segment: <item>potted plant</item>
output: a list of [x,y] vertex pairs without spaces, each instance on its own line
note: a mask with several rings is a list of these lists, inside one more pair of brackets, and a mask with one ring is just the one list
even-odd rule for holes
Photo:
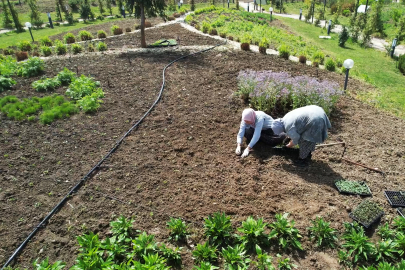
[[263,54],[266,54],[266,51],[269,44],[268,40],[264,37],[263,37],[259,44],[259,52]]
[[240,40],[241,40],[241,49],[247,51],[251,50],[250,49],[250,44],[252,40],[252,39],[251,35],[247,34],[244,34]]

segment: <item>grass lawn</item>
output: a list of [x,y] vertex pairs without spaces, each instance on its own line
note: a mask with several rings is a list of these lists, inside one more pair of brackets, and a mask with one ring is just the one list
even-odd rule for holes
[[[371,93],[358,93],[358,97],[378,107],[405,118],[405,76],[400,73],[396,66],[396,62],[388,57],[384,53],[371,48],[365,49],[354,43],[347,43],[345,48],[338,47],[338,35],[332,32],[332,39],[319,39],[318,36],[325,34],[325,30],[293,19],[279,17],[277,18],[290,27],[291,31],[301,36],[305,39],[312,42],[324,51],[326,55],[343,60],[350,58],[354,60],[354,68],[350,71],[350,75],[363,80],[375,86],[379,90]],[[347,89],[350,89],[350,81]]]

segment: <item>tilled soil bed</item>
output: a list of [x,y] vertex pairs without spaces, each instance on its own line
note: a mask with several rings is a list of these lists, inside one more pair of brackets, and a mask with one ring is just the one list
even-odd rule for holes
[[[134,227],[156,235],[157,241],[167,241],[168,235],[166,224],[170,217],[181,217],[191,224],[193,233],[190,238],[193,245],[204,242],[202,220],[213,212],[222,211],[231,216],[235,228],[249,216],[264,217],[266,222],[273,222],[275,213],[290,212],[304,238],[303,245],[305,252],[289,254],[300,269],[339,269],[336,250],[316,250],[306,236],[306,228],[316,216],[323,216],[333,227],[342,231],[343,221],[351,221],[347,214],[363,200],[360,196],[342,196],[334,187],[334,180],[343,179],[367,181],[375,200],[387,212],[382,221],[391,221],[398,214],[389,205],[383,193],[385,189],[396,190],[405,184],[404,169],[405,143],[403,135],[404,120],[383,113],[348,97],[344,97],[331,117],[332,127],[328,142],[341,138],[348,146],[345,157],[386,171],[386,177],[359,167],[353,166],[338,160],[343,150],[340,146],[319,149],[314,153],[312,165],[307,169],[297,169],[291,163],[292,155],[276,152],[259,143],[249,157],[243,160],[235,156],[236,138],[242,110],[247,106],[234,96],[239,71],[247,69],[285,71],[294,75],[307,75],[338,82],[343,86],[344,76],[280,59],[274,56],[265,56],[249,52],[224,52],[212,51],[177,62],[167,70],[165,91],[162,100],[148,118],[125,141],[120,148],[100,170],[51,220],[49,224],[37,234],[18,258],[17,266],[27,268],[35,258],[49,257],[51,261],[62,260],[72,265],[78,251],[76,236],[89,230],[100,233],[100,239],[109,234],[109,222],[119,215],[135,218]],[[90,73],[100,80],[106,92],[105,102],[100,111],[92,115],[81,114],[45,127],[38,123],[15,122],[2,118],[1,149],[10,156],[0,160],[1,179],[0,206],[2,210],[0,240],[2,244],[0,262],[4,263],[7,258],[30,231],[58,201],[107,151],[116,139],[145,111],[157,94],[164,65],[180,55],[169,54],[131,53],[127,55],[88,56],[73,63],[66,59],[49,62],[47,70],[54,74],[63,66],[80,65],[84,73]],[[192,269],[191,246],[185,247],[182,253],[184,269]],[[350,80],[349,88],[358,91],[368,91],[368,87],[355,80]],[[114,88],[105,87],[107,78],[113,80]],[[270,253],[274,256],[279,251],[271,248]],[[34,206],[36,202],[42,203],[38,208]],[[16,92],[23,97],[27,93]]]

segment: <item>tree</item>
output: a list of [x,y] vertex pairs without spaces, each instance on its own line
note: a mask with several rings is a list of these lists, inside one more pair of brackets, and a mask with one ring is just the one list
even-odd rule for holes
[[5,0],[1,0],[2,2],[2,26],[5,28],[12,28],[12,19],[9,17],[11,16],[10,11],[9,11],[6,3]]
[[141,19],[141,47],[145,48],[146,46],[145,33],[145,14],[149,17],[155,17],[158,15],[162,17],[165,17],[165,11],[166,5],[164,0],[135,0],[135,16]]
[[42,26],[43,22],[40,17],[40,13],[39,13],[37,4],[37,0],[28,0],[26,1],[29,6],[31,10],[30,14],[29,14],[31,22],[35,27],[39,28]]
[[405,15],[403,15],[399,21],[396,33],[397,40],[399,45],[399,42],[405,39]]
[[16,27],[17,32],[21,32],[23,31],[23,27],[20,22],[19,19],[17,11],[15,10],[13,4],[12,6],[9,0],[7,0],[9,9],[12,17],[13,19],[15,29]]
[[98,0],[98,4],[100,13],[101,15],[105,12],[103,4],[103,0]]
[[126,0],[126,6],[125,4],[126,12],[127,10],[130,16],[134,11],[135,1],[135,0]]
[[373,7],[369,20],[370,26],[373,32],[375,33],[379,33],[383,38],[384,34],[384,27],[382,19],[382,15],[383,1],[379,1],[374,3]]
[[61,21],[63,21],[61,13],[61,8],[59,4],[58,0],[56,0],[56,13],[60,20]]
[[346,27],[344,25],[342,31],[339,35],[339,46],[341,47],[345,47],[345,44],[346,42],[349,38],[349,33]]
[[112,1],[110,0],[106,0],[106,7],[108,10],[110,14],[111,17],[112,15]]
[[80,5],[80,9],[79,12],[81,17],[86,23],[86,19],[87,20],[92,17],[92,13],[89,1],[87,0],[83,0]]
[[195,9],[195,0],[191,0],[190,3],[190,7],[191,11],[194,11]]

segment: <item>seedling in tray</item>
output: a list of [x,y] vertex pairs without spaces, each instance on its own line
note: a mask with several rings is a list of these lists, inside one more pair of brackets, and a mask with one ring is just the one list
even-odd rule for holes
[[398,208],[397,210],[400,215],[405,218],[405,208]]
[[379,219],[384,213],[383,209],[378,205],[374,202],[370,200],[365,200],[351,213],[349,215],[351,218],[357,221],[367,228],[369,227]]
[[401,191],[385,191],[384,193],[388,200],[392,207],[405,207],[405,192]]
[[336,180],[335,184],[337,188],[340,193],[351,194],[362,195],[367,196],[371,196],[371,192],[369,188],[365,182],[354,181],[350,181],[342,179],[337,181]]

